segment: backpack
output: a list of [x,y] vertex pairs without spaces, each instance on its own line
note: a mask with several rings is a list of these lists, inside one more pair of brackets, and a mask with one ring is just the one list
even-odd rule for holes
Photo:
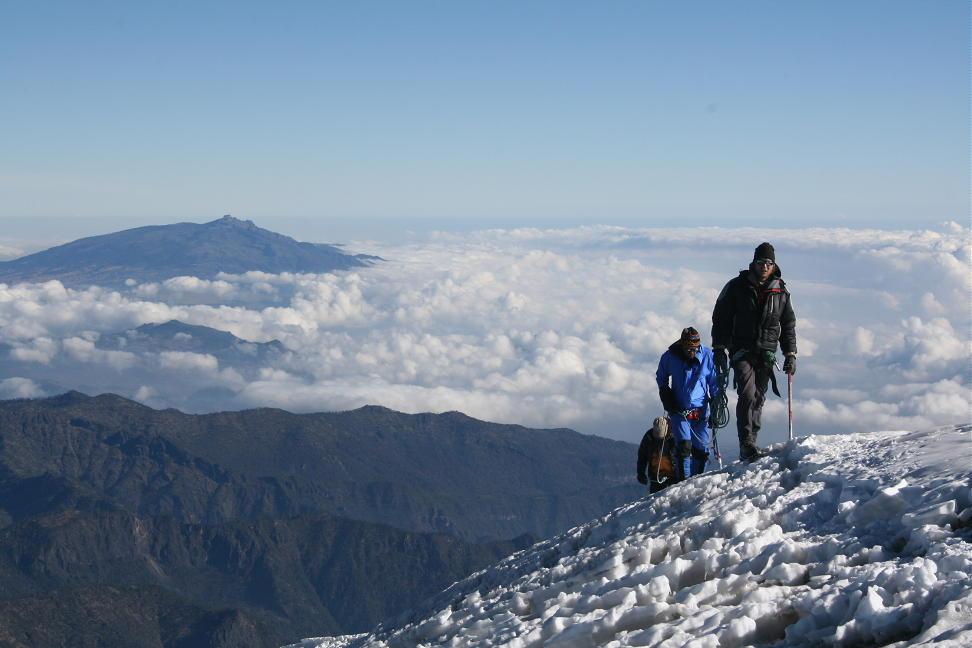
[[663,482],[676,479],[677,475],[673,459],[674,441],[670,432],[670,420],[665,417],[657,417],[654,422],[651,431],[650,451],[648,459],[647,473],[649,480],[657,482]]

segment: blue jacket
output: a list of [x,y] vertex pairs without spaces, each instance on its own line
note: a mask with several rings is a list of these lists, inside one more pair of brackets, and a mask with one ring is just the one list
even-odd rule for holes
[[670,385],[676,405],[683,410],[700,407],[719,394],[718,378],[714,364],[712,349],[703,345],[691,362],[686,362],[676,342],[661,357],[656,374],[656,380],[660,390]]

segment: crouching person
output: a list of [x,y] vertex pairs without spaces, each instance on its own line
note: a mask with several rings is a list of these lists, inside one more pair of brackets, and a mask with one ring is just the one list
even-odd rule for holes
[[670,433],[669,419],[663,417],[659,417],[654,420],[652,428],[645,433],[639,447],[637,465],[637,478],[639,483],[649,485],[649,492],[653,494],[679,480],[675,465],[674,441]]
[[656,374],[660,399],[669,416],[676,449],[676,469],[680,480],[702,473],[708,458],[711,434],[708,422],[709,402],[719,394],[719,385],[711,349],[701,345],[701,337],[696,329],[689,327],[682,331],[680,339],[671,345],[661,357]]

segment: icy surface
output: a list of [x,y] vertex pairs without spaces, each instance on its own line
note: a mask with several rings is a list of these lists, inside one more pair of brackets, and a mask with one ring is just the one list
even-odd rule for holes
[[359,634],[355,635],[343,635],[339,636],[311,638],[305,639],[300,642],[283,647],[284,648],[347,648],[354,642],[368,636],[365,634]]
[[379,627],[368,635],[312,639],[299,644],[304,648],[366,648],[434,645],[575,648],[598,646],[728,647],[756,645],[795,646],[972,646],[972,425],[912,433],[888,432],[805,438],[773,447],[773,454],[751,465],[735,464],[720,472],[707,473],[534,546],[456,584],[402,618]]

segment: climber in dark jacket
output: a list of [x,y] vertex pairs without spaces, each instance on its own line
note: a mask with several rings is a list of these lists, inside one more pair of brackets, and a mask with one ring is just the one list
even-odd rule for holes
[[645,433],[639,446],[636,473],[639,483],[649,485],[649,493],[654,493],[678,481],[675,453],[675,441],[670,432],[670,421],[664,417],[658,417],[654,420],[652,428]]
[[741,459],[751,461],[763,455],[757,445],[757,438],[761,425],[761,413],[767,390],[771,381],[774,393],[779,394],[773,370],[777,349],[781,348],[785,356],[783,372],[795,375],[797,348],[795,328],[796,320],[788,292],[775,258],[775,250],[770,243],[764,242],[755,249],[754,258],[749,267],[727,283],[718,297],[713,311],[712,342],[716,366],[720,372],[727,372],[729,365],[733,367],[738,396],[736,415]]

